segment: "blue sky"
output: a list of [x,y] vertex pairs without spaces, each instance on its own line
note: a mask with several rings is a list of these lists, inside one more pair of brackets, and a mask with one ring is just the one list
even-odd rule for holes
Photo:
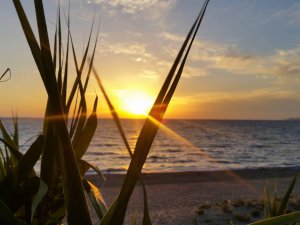
[[[191,53],[183,76],[167,116],[172,118],[237,119],[282,119],[292,117],[300,117],[300,93],[299,89],[300,63],[300,2],[295,0],[211,0]],[[96,7],[96,25],[100,20],[100,41],[98,45],[95,65],[116,105],[122,107],[122,97],[139,91],[153,98],[158,91],[185,36],[201,7],[203,2],[198,0],[144,0],[140,1],[126,0],[71,0],[71,28],[78,52],[82,54],[84,44],[87,40],[93,13]],[[0,46],[0,68],[3,72],[7,66],[12,69],[12,78],[9,82],[1,83],[1,104],[0,115],[9,116],[12,111],[17,111],[20,116],[42,116],[45,107],[46,97],[41,81],[37,72],[11,1],[5,1],[1,3],[0,14],[1,39]],[[44,1],[50,37],[54,35],[56,12],[56,0]],[[32,2],[23,0],[24,8],[34,25],[34,8]],[[89,91],[92,99],[98,86],[92,84]],[[66,12],[68,1],[61,0],[62,7]]]

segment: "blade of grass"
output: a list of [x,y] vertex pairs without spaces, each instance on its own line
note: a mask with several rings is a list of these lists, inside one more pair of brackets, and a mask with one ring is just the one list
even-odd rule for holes
[[264,212],[265,218],[267,218],[271,217],[271,211],[272,207],[271,204],[271,200],[269,190],[269,186],[267,183],[264,188],[264,208],[265,214]]
[[278,216],[276,215],[277,211],[278,199],[277,195],[278,189],[278,182],[276,178],[274,189],[273,196],[273,200],[271,213],[271,217]]
[[79,158],[79,159],[84,155],[87,150],[92,139],[95,133],[97,126],[97,118],[96,111],[97,107],[98,97],[96,97],[94,103],[93,111],[89,118],[88,119],[84,127],[83,128],[82,132],[78,139],[78,142],[76,143],[75,144],[74,150],[76,154],[77,158]]
[[[7,68],[4,73],[0,76],[0,82],[4,82],[8,81],[11,77],[11,70],[8,68]],[[9,76],[6,80],[3,80],[3,79],[8,72]]]
[[22,5],[19,0],[13,0],[14,5],[16,10],[22,27],[26,38],[35,61],[39,71],[42,77],[43,81],[45,80],[44,74],[44,70],[42,61],[40,53],[40,48],[33,32],[26,15],[22,6]]
[[[78,106],[77,114],[76,115],[77,100],[78,98],[76,100],[73,116],[71,123],[70,136],[73,137],[73,133],[75,132],[76,126],[77,128],[77,138],[80,133],[84,125],[86,118],[86,105],[85,98],[82,86],[81,78],[82,72],[79,68],[74,45],[73,42],[71,33],[69,31],[69,36],[70,38],[73,56],[76,72],[76,79],[73,85],[71,93],[70,93],[67,105],[67,112],[69,112],[74,96],[77,91],[77,89],[80,94],[80,100]],[[73,147],[74,145],[74,137],[73,139]],[[74,90],[74,95],[73,93]],[[78,93],[77,96],[78,97]]]
[[83,185],[88,195],[95,210],[99,219],[101,220],[103,217],[103,216],[107,211],[107,207],[102,195],[97,187],[89,181],[85,179],[83,179]]
[[287,208],[289,199],[294,188],[296,184],[297,180],[298,177],[300,173],[298,172],[293,178],[285,194],[278,210],[277,215],[283,215],[285,212]]
[[27,224],[31,224],[31,223],[33,216],[32,205],[35,198],[38,195],[40,188],[41,181],[39,177],[35,176],[33,176],[23,182],[21,186],[19,194],[17,191],[17,195],[14,195],[15,198],[16,196],[18,200],[13,202],[18,202],[20,206],[16,205],[15,206],[15,207],[20,208],[17,212],[16,216],[21,216],[22,219],[26,221]]
[[95,165],[91,164],[88,162],[84,160],[81,159],[77,162],[79,162],[80,168],[82,168],[82,169],[81,173],[83,177],[84,175],[85,174],[87,170],[92,169],[99,175],[102,181],[101,188],[106,183],[106,179],[105,177],[99,168]]
[[43,144],[44,140],[44,138],[41,134],[36,140],[30,147],[23,157],[19,160],[18,164],[14,167],[12,173],[7,176],[0,184],[0,196],[2,196],[11,191],[14,187],[22,182],[27,176],[31,171],[34,165],[35,165],[41,154]]
[[208,4],[209,0],[206,0],[197,18],[191,28],[180,50],[171,68],[163,85],[158,95],[154,104],[154,105],[158,105],[162,100],[165,95],[166,91],[168,88],[171,82],[173,76],[180,61],[192,34],[198,22],[198,20],[203,18],[206,8]]
[[267,219],[253,223],[249,224],[250,225],[279,225],[288,224],[294,222],[300,221],[300,212],[294,212],[296,213],[292,213],[279,216]]
[[54,38],[53,53],[53,61],[54,69],[56,72],[57,62],[57,25],[56,23]]
[[[70,132],[72,135],[72,131],[76,129],[72,142],[73,146],[77,145],[78,140],[81,135],[82,134],[86,119],[87,108],[83,86],[81,80],[82,71],[83,67],[79,69],[74,45],[73,43],[71,33],[70,36],[71,44],[73,55],[76,71],[76,79],[74,83],[72,91],[73,90],[77,91],[77,85],[79,90],[80,95],[80,99],[77,114],[75,117],[75,122],[72,121],[73,126],[71,126],[71,132]],[[72,92],[69,97],[69,100],[74,98],[73,97],[71,98]],[[69,109],[70,105],[66,107]],[[88,50],[87,48],[86,51]]]
[[99,32],[100,28],[100,24],[99,24],[97,33],[96,38],[93,49],[92,55],[89,59],[89,66],[87,75],[86,80],[84,86],[84,91],[85,93],[88,85],[89,80],[93,65],[93,63],[95,56],[96,48],[98,40]]
[[131,157],[133,155],[128,142],[124,131],[123,131],[121,123],[118,115],[112,103],[109,98],[105,89],[104,86],[103,86],[99,76],[98,73],[94,67],[92,68],[94,76],[101,91],[102,92],[105,99],[107,103],[113,118],[118,130],[121,135],[123,141]]
[[40,176],[43,181],[50,187],[53,187],[54,181],[55,183],[55,178],[57,169],[57,165],[56,160],[58,153],[57,154],[58,148],[58,142],[55,138],[55,125],[54,120],[50,119],[53,114],[50,104],[50,102],[48,99],[46,110],[44,124],[43,132],[45,136],[45,142],[43,148],[43,153],[41,159]]
[[[67,113],[67,108],[66,104],[68,103],[66,101],[67,97],[67,92],[68,74],[68,69],[69,51],[69,46],[70,38],[69,31],[67,37],[66,55],[64,71],[63,85],[62,88],[62,101],[64,109],[64,112]],[[70,0],[69,0],[68,7],[67,25],[67,29],[70,30]]]
[[[29,149],[25,154],[19,161],[17,165],[13,168],[11,173],[10,173],[4,178],[0,184],[0,197],[5,203],[9,205],[10,209],[15,212],[21,207],[24,202],[28,201],[29,195],[21,193],[26,193],[25,188],[25,181],[29,185],[31,185],[31,181],[27,179],[32,174],[33,168],[40,156],[42,149],[44,138],[43,136],[39,136],[35,142],[31,145]],[[19,186],[19,184],[24,183],[21,191]],[[35,194],[34,190],[31,194]],[[31,218],[28,215],[27,218]]]
[[[164,105],[161,103],[167,103],[172,96],[175,88],[177,84],[176,83],[182,72],[185,61],[191,45],[191,43],[184,58],[179,70],[172,86],[169,92],[167,92],[170,83],[178,65],[185,48],[179,52],[179,59],[177,57],[165,82],[153,106],[137,141],[135,151],[128,170],[119,195],[117,199],[116,208],[108,211],[108,213],[104,216],[110,217],[110,219],[100,223],[101,225],[108,224],[113,225],[122,224],[123,222],[128,203],[141,170],[148,154],[155,136],[159,127],[159,123],[162,119],[168,105]],[[204,4],[201,11],[194,24],[183,45],[185,47],[190,40],[192,33],[194,33],[192,40],[193,41],[201,22],[205,12],[207,6],[209,1],[207,0]],[[153,119],[158,121],[158,123],[153,123]]]
[[8,143],[13,146],[17,149],[18,149],[18,146],[17,145],[11,137],[8,132],[1,120],[0,121],[0,131],[1,129],[3,139]]
[[77,114],[80,114],[80,109],[77,109],[77,107],[79,108],[78,100],[79,98],[79,91],[77,91],[77,92],[74,105],[73,113],[71,118],[70,131],[70,137],[72,140],[74,136],[74,132],[75,133],[79,118],[80,115]]
[[47,35],[48,33],[44,14],[44,10],[42,1],[36,0],[35,2],[38,27],[41,45],[41,50],[40,48],[34,36],[30,25],[28,21],[22,6],[19,0],[13,0],[16,9],[26,37],[34,58],[38,67],[50,100],[54,115],[58,117],[55,122],[56,130],[58,134],[58,137],[62,145],[60,157],[60,161],[62,168],[63,180],[63,184],[67,207],[67,218],[69,223],[91,224],[91,220],[89,214],[79,172],[74,153],[68,133],[65,118],[63,117],[64,113],[56,84],[55,73],[51,57],[49,41]]
[[[17,164],[19,160],[23,155],[19,150],[17,145],[14,140],[9,134],[7,130],[1,120],[0,121],[0,130],[2,134],[3,139],[0,139],[5,145],[6,157],[6,162],[7,162],[6,166],[7,170],[10,166],[8,163],[12,162],[12,167]],[[11,158],[9,155],[7,152],[7,148],[9,149]]]
[[46,84],[49,89],[51,104],[54,110],[54,114],[59,116],[57,120],[55,120],[55,130],[59,139],[59,143],[61,147],[59,153],[59,159],[62,167],[63,183],[64,193],[66,201],[67,215],[68,224],[91,224],[91,221],[84,194],[80,176],[73,149],[69,137],[63,110],[55,80],[55,74],[53,70],[53,66],[51,60],[51,56],[46,24],[45,19],[43,5],[41,1],[36,0],[35,3],[41,43],[41,53],[45,67],[50,69],[46,71],[49,73],[49,79]]
[[[80,78],[81,80],[81,75],[83,71],[87,56],[91,39],[93,27],[94,26],[95,12],[94,13],[92,24],[90,31],[88,42],[86,47],[85,51],[81,64],[80,68],[78,70],[78,65],[76,61],[75,64],[75,65],[77,69],[77,76],[73,86],[70,93],[67,104],[67,109],[69,110],[75,94],[76,92],[77,87],[79,84]],[[73,43],[70,31],[69,29],[70,38],[72,46],[73,52],[73,57],[75,52]],[[75,61],[75,58],[74,59]]]
[[[124,131],[122,127],[121,122],[117,113],[117,112],[114,107],[107,94],[98,74],[94,68],[93,67],[94,73],[94,75],[101,90],[109,107],[111,113],[115,123],[124,143],[131,158],[132,158],[133,154],[128,142]],[[148,202],[147,197],[145,184],[144,184],[142,175],[140,173],[139,179],[141,183],[143,191],[144,203],[144,211],[143,224],[146,225],[150,225],[152,224],[151,221],[148,208]]]
[[58,53],[59,59],[58,58],[59,68],[57,76],[57,82],[59,93],[63,92],[62,91],[62,36],[61,23],[60,8],[60,4],[58,4],[58,47],[59,55]]
[[6,167],[7,161],[6,163],[5,157],[3,153],[1,147],[0,150],[0,182],[2,181],[4,177],[6,177],[8,170],[7,172]]
[[148,200],[147,193],[145,185],[142,179],[140,179],[140,182],[142,182],[142,186],[144,199],[144,208],[143,221],[143,225],[152,225],[150,214],[149,215]]
[[34,214],[36,211],[36,210],[46,194],[47,194],[48,188],[48,186],[43,180],[39,179],[39,186],[38,191],[35,196],[32,203],[31,208],[32,215],[31,216],[31,221],[33,218]]
[[0,141],[4,143],[5,147],[5,151],[6,149],[7,151],[7,147],[10,153],[10,156],[12,156],[10,159],[8,152],[6,151],[6,161],[9,162],[10,160],[14,161],[14,165],[18,163],[18,161],[22,158],[23,154],[17,149],[16,148],[16,147],[9,142],[8,142],[4,139],[0,138]]
[[13,115],[12,120],[13,118],[14,132],[13,137],[13,141],[18,148],[19,148],[19,136],[18,121],[17,116]]

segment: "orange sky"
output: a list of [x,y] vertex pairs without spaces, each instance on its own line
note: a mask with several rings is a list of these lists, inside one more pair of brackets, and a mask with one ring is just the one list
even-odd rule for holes
[[[300,3],[292,0],[283,1],[275,0],[260,1],[217,0],[211,1],[189,57],[181,81],[165,117],[170,118],[229,119],[282,119],[300,116],[300,65],[300,44],[300,16]],[[89,29],[95,7],[97,8],[96,25],[101,19],[100,38],[95,59],[95,65],[106,88],[121,116],[126,117],[136,117],[138,113],[143,113],[155,98],[164,80],[186,34],[202,5],[201,1],[193,0],[181,1],[177,0],[153,1],[112,1],[92,0],[88,1],[72,0],[71,11],[71,29],[78,54],[82,56],[84,46],[87,41]],[[0,84],[0,116],[5,117],[17,112],[20,117],[43,117],[46,101],[46,94],[11,2],[5,0],[0,9],[0,29],[6,31],[1,34],[0,73],[10,66],[12,73],[12,80]],[[49,34],[53,37],[56,14],[56,1],[46,1],[45,5]],[[101,95],[96,82],[92,80],[88,90],[87,98],[91,105],[96,94]],[[24,1],[25,10],[34,25],[34,8],[32,2]],[[99,100],[99,117],[109,116],[104,100]],[[67,6],[66,1],[61,1],[63,11]],[[70,72],[74,74],[74,68]]]

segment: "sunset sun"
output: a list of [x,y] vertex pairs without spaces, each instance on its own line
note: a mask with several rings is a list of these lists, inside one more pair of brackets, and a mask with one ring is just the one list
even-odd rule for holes
[[142,91],[127,91],[121,90],[123,91],[119,91],[118,95],[119,95],[121,101],[120,106],[121,110],[129,114],[138,116],[145,115],[148,113],[152,105],[153,101],[153,99],[146,93]]

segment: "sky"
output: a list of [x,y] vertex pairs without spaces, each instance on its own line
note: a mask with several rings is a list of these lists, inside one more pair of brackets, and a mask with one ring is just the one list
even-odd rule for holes
[[[294,0],[211,0],[188,59],[183,75],[165,118],[208,119],[282,119],[300,117],[300,1]],[[189,29],[205,1],[194,0],[71,0],[71,30],[78,54],[81,58],[87,41],[94,12],[96,12],[95,27],[100,24],[100,38],[97,48],[94,65],[99,73],[103,83],[122,117],[135,117],[131,109],[141,104],[150,107],[162,84]],[[0,1],[0,73],[9,67],[13,75],[8,82],[0,83],[0,116],[5,117],[15,113],[20,117],[39,117],[44,115],[47,96],[20,25],[12,1]],[[50,39],[53,39],[56,18],[57,0],[48,0],[44,2]],[[36,32],[36,28],[33,1],[22,0],[22,4]],[[91,105],[96,94],[101,96],[95,81],[92,80],[87,93],[87,98]],[[98,112],[100,118],[109,116],[104,101],[101,97]],[[68,0],[61,0],[61,7],[65,13],[68,7]],[[94,29],[93,41],[98,30]],[[134,113],[140,113],[137,109]]]

